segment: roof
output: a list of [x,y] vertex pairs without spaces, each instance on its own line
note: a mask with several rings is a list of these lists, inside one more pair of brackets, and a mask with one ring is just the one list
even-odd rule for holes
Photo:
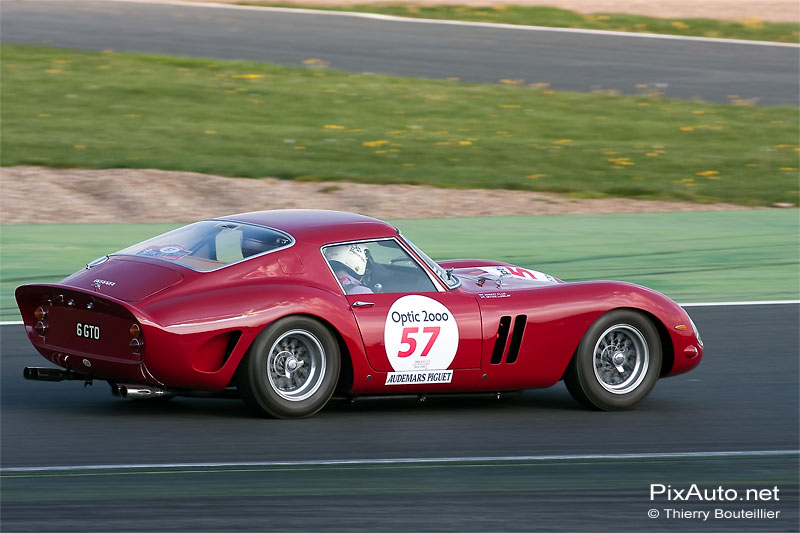
[[356,214],[336,211],[295,209],[288,209],[243,213],[221,217],[220,219],[251,223],[270,227],[281,230],[289,234],[299,242],[315,245],[322,245],[335,242],[391,237],[397,235],[397,229],[392,225],[374,218]]

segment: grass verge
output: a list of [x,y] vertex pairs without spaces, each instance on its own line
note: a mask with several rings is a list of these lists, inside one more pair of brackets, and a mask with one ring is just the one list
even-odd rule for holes
[[[586,197],[612,196],[765,205],[798,202],[798,125],[796,109],[713,104],[656,98],[558,92],[508,79],[506,85],[483,85],[337,72],[318,68],[290,68],[261,63],[88,52],[3,44],[0,143],[1,165],[106,168],[156,168],[248,177],[274,176],[287,179],[426,184],[444,187],[518,189],[566,193]],[[312,57],[309,66],[321,66]]]
[[796,43],[800,37],[797,23],[781,23],[764,21],[757,18],[749,18],[739,21],[730,21],[701,18],[689,18],[669,19],[619,13],[603,13],[583,14],[573,11],[551,7],[529,6],[506,6],[476,7],[451,5],[425,6],[404,5],[400,3],[387,5],[359,5],[338,7],[328,6],[310,6],[264,2],[238,2],[242,4],[266,6],[374,13],[405,17],[485,22],[536,26],[574,28],[642,33],[648,33]]
[[[800,244],[797,239],[800,228],[797,211],[765,210],[741,212],[665,213],[626,215],[472,218],[402,220],[394,221],[408,237],[437,259],[458,258],[483,258],[496,259],[544,271],[568,281],[615,279],[638,283],[658,290],[679,301],[714,301],[800,299]],[[2,226],[0,233],[0,320],[19,319],[12,291],[21,283],[56,282],[98,257],[173,228],[177,224],[55,225]]]

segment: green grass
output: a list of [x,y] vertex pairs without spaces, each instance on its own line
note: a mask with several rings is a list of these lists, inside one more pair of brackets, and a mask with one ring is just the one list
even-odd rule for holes
[[505,80],[511,85],[485,85],[336,72],[317,68],[290,68],[261,63],[88,52],[3,44],[0,140],[0,164],[100,168],[156,168],[248,177],[272,176],[286,179],[425,184],[463,188],[498,188],[560,192],[585,197],[611,196],[767,205],[779,202],[798,204],[798,120],[796,108],[712,104],[638,96],[595,95],[536,89],[517,80]]
[[[661,291],[679,301],[710,301],[800,299],[799,219],[797,210],[759,210],[742,212],[673,213],[616,215],[431,219],[394,221],[406,235],[436,259],[463,258],[484,258],[501,260],[546,272],[568,281],[615,279],[638,283]],[[177,226],[173,224],[77,224],[69,225],[0,226],[0,319],[18,319],[13,290],[22,283],[56,282],[96,258]]]
[[690,18],[668,19],[618,13],[605,13],[583,14],[573,11],[549,7],[527,6],[509,6],[475,7],[446,5],[432,6],[418,6],[397,4],[345,6],[341,7],[292,5],[266,2],[238,2],[242,4],[269,6],[363,12],[417,18],[456,20],[553,27],[574,28],[644,33],[669,34],[691,36],[785,42],[797,43],[800,36],[797,23],[767,22],[753,17],[740,21],[729,21],[700,18]]

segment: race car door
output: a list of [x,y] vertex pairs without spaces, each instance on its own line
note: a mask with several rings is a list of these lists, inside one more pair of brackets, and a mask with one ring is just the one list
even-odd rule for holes
[[[345,270],[339,262],[330,258],[346,259],[340,248],[326,247],[323,251],[342,286],[359,327],[370,366],[377,372],[419,372],[458,369],[479,368],[481,359],[481,324],[479,307],[473,296],[457,290],[446,290],[433,280],[431,275],[393,238],[373,241],[360,242],[356,245],[365,250],[370,262],[361,278],[352,270]],[[349,243],[339,246],[354,246]]]

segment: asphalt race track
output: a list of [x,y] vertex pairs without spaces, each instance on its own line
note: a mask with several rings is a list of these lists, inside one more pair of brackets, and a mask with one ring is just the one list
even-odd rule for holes
[[[21,376],[24,365],[47,365],[28,343],[21,326],[1,327],[2,531],[186,531],[255,530],[488,531],[528,530],[611,531],[671,530],[690,531],[792,531],[798,528],[799,371],[798,304],[689,308],[706,342],[706,358],[695,372],[660,381],[652,395],[636,411],[615,413],[590,412],[576,405],[562,385],[499,400],[491,396],[428,399],[424,404],[412,398],[334,402],[309,420],[283,421],[255,417],[239,400],[175,399],[171,401],[130,401],[112,397],[106,384],[99,381],[85,390],[80,382],[25,382]],[[778,487],[777,502],[650,502],[650,483],[683,487],[757,489]],[[663,518],[668,509],[700,510],[717,508],[781,510],[777,519],[680,520]],[[14,472],[14,467],[111,465],[101,470]],[[463,458],[449,463],[369,463],[363,459]],[[248,465],[112,468],[117,465],[252,462]],[[791,453],[665,457],[657,454],[722,451]],[[597,454],[639,454],[623,459],[580,457]],[[477,460],[473,458],[528,456],[514,461]],[[355,460],[352,464],[318,464],[326,460]],[[660,519],[647,518],[649,509],[661,510]],[[528,457],[572,455],[559,460]],[[274,462],[313,462],[278,466]]]
[[330,68],[358,72],[370,72],[441,79],[453,76],[470,82],[495,83],[502,79],[521,79],[528,83],[550,83],[553,89],[581,91],[611,90],[629,93],[642,92],[635,85],[646,84],[670,97],[726,102],[731,94],[764,105],[798,105],[800,79],[797,47],[659,39],[636,37],[402,22],[317,14],[93,1],[27,1],[5,0],[1,7],[0,33],[3,43],[30,43],[90,50],[112,50],[231,59],[245,59],[300,66],[303,60],[315,58],[330,62]]

